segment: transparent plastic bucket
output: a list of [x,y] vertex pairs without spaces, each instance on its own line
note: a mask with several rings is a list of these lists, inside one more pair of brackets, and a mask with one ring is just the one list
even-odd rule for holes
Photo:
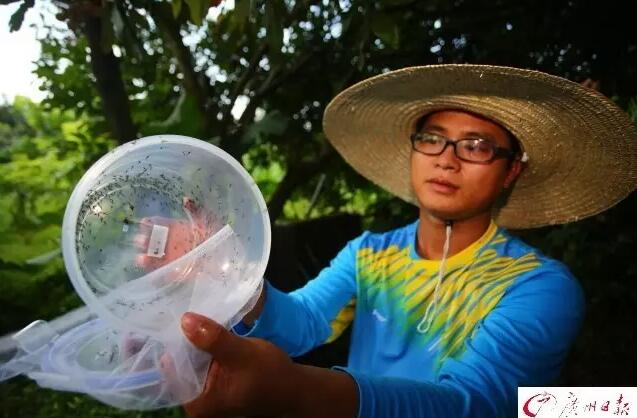
[[124,409],[148,410],[185,403],[195,398],[203,388],[211,358],[209,354],[199,351],[186,340],[181,331],[180,320],[184,312],[191,311],[206,316],[229,328],[234,325],[254,306],[263,288],[263,277],[271,245],[270,224],[264,199],[251,177],[231,156],[213,145],[189,137],[167,135],[144,138],[118,147],[97,161],[80,180],[69,199],[63,221],[62,248],[66,269],[76,291],[97,318],[59,335],[44,321],[38,321],[14,335],[19,350],[10,361],[0,366],[0,381],[24,373],[43,387],[85,393],[105,403]]
[[251,177],[231,156],[213,145],[191,138],[176,136],[155,136],[131,142],[115,149],[96,162],[78,183],[68,203],[64,218],[62,242],[64,259],[71,282],[82,299],[99,317],[116,328],[159,337],[165,336],[166,330],[175,329],[182,314],[190,310],[210,317],[228,326],[237,321],[237,315],[261,284],[270,249],[270,224],[264,199]]

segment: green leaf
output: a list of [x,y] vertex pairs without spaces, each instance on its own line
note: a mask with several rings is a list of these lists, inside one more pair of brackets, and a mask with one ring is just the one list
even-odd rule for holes
[[172,8],[172,12],[175,19],[177,19],[181,12],[182,8],[182,0],[172,0],[171,4]]
[[232,18],[232,27],[238,30],[243,31],[247,20],[250,15],[253,4],[252,0],[236,0],[235,5],[234,12]]
[[4,234],[3,241],[0,245],[0,260],[17,264],[23,264],[28,260],[42,255],[43,253],[51,251],[52,249],[59,248],[59,238],[61,234],[61,226],[57,225],[49,225],[41,229],[26,231],[25,230]]
[[634,98],[631,98],[627,106],[627,112],[629,116],[634,123],[637,123],[637,97],[632,97]]
[[200,111],[195,98],[182,92],[173,110],[166,120],[159,122],[150,122],[142,132],[146,135],[167,134],[165,133],[178,134],[195,137],[201,137],[203,132],[204,118]]
[[346,14],[344,14],[344,16],[342,20],[341,35],[342,36],[347,33],[351,26],[352,21],[354,20],[351,12]]
[[286,117],[278,111],[274,111],[267,114],[259,121],[252,124],[246,131],[241,140],[250,143],[259,142],[263,140],[265,136],[271,135],[278,136],[284,133],[288,125],[288,118]]
[[110,18],[110,22],[112,26],[115,39],[122,40],[124,37],[125,24],[124,19],[118,7],[115,4],[111,9]]
[[26,11],[34,6],[34,0],[25,0],[16,11],[10,18],[9,23],[10,32],[18,31],[21,27],[25,17]]
[[372,16],[371,23],[371,28],[374,34],[385,44],[393,49],[397,49],[400,43],[399,36],[399,27],[391,17],[385,14],[377,13]]
[[190,19],[196,26],[201,26],[208,10],[209,2],[208,0],[185,0],[189,8],[190,12]]
[[56,249],[52,250],[43,254],[30,259],[26,260],[26,264],[33,265],[43,265],[60,256],[62,252],[60,247]]

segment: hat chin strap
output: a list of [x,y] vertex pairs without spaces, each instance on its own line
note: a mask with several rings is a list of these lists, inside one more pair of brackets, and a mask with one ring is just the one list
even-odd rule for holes
[[436,313],[436,309],[439,301],[439,292],[441,283],[445,273],[445,264],[449,249],[453,222],[452,220],[446,220],[445,223],[446,237],[443,249],[443,253],[438,272],[436,285],[435,287],[433,301],[428,305],[424,315],[423,316],[417,327],[417,331],[421,333],[426,333],[430,328]]

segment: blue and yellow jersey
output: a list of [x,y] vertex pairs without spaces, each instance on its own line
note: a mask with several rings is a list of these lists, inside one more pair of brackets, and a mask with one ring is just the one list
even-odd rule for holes
[[285,295],[268,284],[264,311],[248,335],[269,339],[293,356],[302,354],[320,344],[334,340],[350,325],[353,329],[347,371],[357,381],[360,393],[360,417],[485,417],[514,416],[517,386],[545,386],[555,379],[566,354],[578,331],[583,315],[583,295],[579,285],[564,265],[545,256],[492,223],[484,235],[467,248],[447,259],[430,327],[424,332],[420,324],[428,307],[433,301],[440,261],[420,258],[415,249],[418,221],[405,227],[379,234],[365,233],[348,244],[319,276],[297,291]]

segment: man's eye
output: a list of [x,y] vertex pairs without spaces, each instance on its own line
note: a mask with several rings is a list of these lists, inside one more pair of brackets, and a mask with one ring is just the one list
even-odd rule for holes
[[468,140],[463,143],[463,147],[468,151],[475,152],[490,152],[491,148],[491,145],[487,142],[479,140]]
[[433,135],[423,134],[421,137],[421,142],[429,144],[438,144],[444,141],[443,140],[443,139],[439,137]]

